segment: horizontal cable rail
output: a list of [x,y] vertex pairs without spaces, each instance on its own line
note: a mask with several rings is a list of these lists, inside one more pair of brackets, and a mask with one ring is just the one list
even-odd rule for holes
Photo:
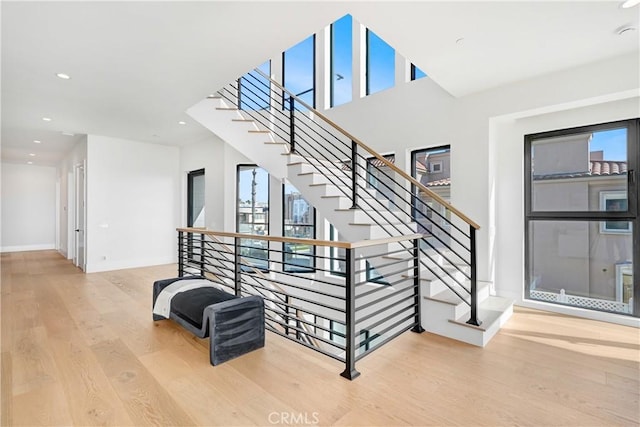
[[[405,172],[384,156],[373,150],[258,69],[256,69],[218,91],[223,100],[239,109],[242,116],[251,118],[258,127],[269,131],[275,141],[286,144],[292,156],[290,166],[298,164],[311,166],[313,174],[322,175],[324,182],[313,186],[325,185],[337,189],[340,195],[350,200],[352,209],[360,209],[367,217],[367,222],[378,226],[391,236],[420,234],[420,264],[431,280],[440,280],[450,291],[471,308],[469,323],[475,325],[481,324],[477,316],[476,232],[480,226],[432,190]],[[406,240],[397,242],[405,251],[410,249]],[[406,257],[402,260],[407,263],[411,260]]]
[[[419,234],[352,243],[223,232],[192,228],[178,228],[178,276],[203,276],[226,291],[241,296],[259,295],[265,301],[265,328],[270,331],[344,363],[346,368],[341,375],[349,379],[357,378],[356,362],[401,333],[410,329],[420,333],[419,238]],[[408,242],[409,250],[393,249],[394,254],[405,252],[411,264],[393,263],[396,271],[387,285],[367,282],[365,264],[385,255],[388,241]],[[314,249],[305,255],[311,260],[312,269],[307,272],[284,271],[286,251],[280,250],[279,242],[298,243],[302,241]],[[344,263],[347,272],[343,275],[335,275],[330,266],[332,261]],[[331,249],[343,249],[343,255],[332,254]]]

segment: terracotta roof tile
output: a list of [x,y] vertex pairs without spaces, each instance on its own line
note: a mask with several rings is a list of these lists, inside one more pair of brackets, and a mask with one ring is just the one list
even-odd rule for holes
[[599,176],[610,176],[625,175],[627,172],[627,162],[621,161],[612,161],[592,160],[590,163],[589,171],[585,172],[564,173],[556,174],[534,175],[534,180],[545,180],[558,179],[575,178]]

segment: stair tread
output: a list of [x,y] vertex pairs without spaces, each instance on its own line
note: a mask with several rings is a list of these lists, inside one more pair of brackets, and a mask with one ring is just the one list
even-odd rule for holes
[[233,119],[230,121],[235,122],[255,122],[255,120],[251,119]]
[[478,317],[483,323],[479,326],[471,325],[466,323],[468,320],[468,311],[457,319],[449,319],[449,322],[459,324],[471,328],[484,331],[488,330],[501,316],[506,311],[514,304],[512,299],[496,296],[490,296],[478,305]]
[[220,110],[233,111],[238,111],[238,108],[234,107],[216,107],[216,110]]
[[285,145],[289,144],[287,142],[277,141],[267,141],[263,143],[265,144],[280,145]]
[[267,130],[248,130],[248,133],[270,133],[273,131]]

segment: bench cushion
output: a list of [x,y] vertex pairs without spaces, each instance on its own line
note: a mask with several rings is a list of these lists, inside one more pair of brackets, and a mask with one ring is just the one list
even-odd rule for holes
[[170,310],[199,329],[202,329],[203,313],[206,306],[217,303],[230,300],[237,298],[236,296],[215,288],[209,287],[203,287],[182,292],[177,294],[172,298]]

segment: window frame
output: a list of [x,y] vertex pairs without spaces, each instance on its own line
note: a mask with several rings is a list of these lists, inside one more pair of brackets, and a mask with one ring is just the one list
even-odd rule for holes
[[[640,278],[640,213],[638,209],[638,199],[640,199],[640,186],[638,185],[637,168],[640,163],[640,118],[622,120],[524,135],[524,265],[524,299],[537,302],[542,301],[531,297],[531,291],[535,289],[535,283],[532,287],[531,266],[531,246],[530,223],[534,221],[582,221],[589,222],[602,221],[630,221],[632,230],[632,245],[633,277]],[[531,152],[533,142],[538,139],[544,139],[575,134],[612,130],[621,128],[627,128],[627,211],[623,212],[605,211],[534,211],[532,207],[533,201],[532,156]],[[640,317],[640,280],[636,280],[633,289],[634,301],[633,314],[612,312],[617,315],[626,315],[634,317]],[[607,311],[570,305],[571,307],[597,311]]]
[[193,227],[194,218],[192,218],[194,213],[193,210],[193,181],[195,177],[201,176],[205,177],[205,168],[198,169],[188,172],[187,177],[187,227]]
[[[396,73],[395,60],[397,53],[396,49],[391,46],[374,32],[367,28],[366,27],[365,36],[365,97],[385,90],[390,89],[396,86],[395,71]],[[371,92],[371,70],[370,66],[371,61],[370,48],[370,34],[374,34],[378,38],[381,40],[394,51],[394,66],[393,64],[394,71],[393,75],[394,75],[393,83],[391,86],[380,89],[375,92]]]
[[[316,71],[317,63],[316,58],[317,42],[317,38],[315,33],[292,46],[288,49],[282,52],[281,56],[282,70],[282,87],[293,93],[294,91],[286,87],[286,51],[305,41],[309,38],[312,38],[312,59],[313,57],[312,66],[312,87],[298,94],[293,94],[297,97],[308,92],[312,92],[313,94],[311,107],[316,110],[317,86],[316,78],[317,70]],[[283,89],[282,106],[282,110],[288,111],[289,109],[287,101],[291,97]]]
[[[311,252],[312,263],[312,267],[301,267],[288,269],[287,266],[296,266],[296,264],[290,264],[285,261],[286,248],[287,242],[282,242],[282,271],[289,273],[315,273],[317,268],[316,261],[317,247],[312,244],[312,254]],[[304,225],[307,227],[312,227],[313,235],[312,239],[316,239],[317,233],[317,212],[315,208],[308,200],[304,199],[312,210],[312,225]],[[287,225],[285,222],[285,192],[287,183],[282,183],[282,233],[283,237],[292,237],[285,235],[285,226]],[[294,186],[290,182],[288,185]]]

